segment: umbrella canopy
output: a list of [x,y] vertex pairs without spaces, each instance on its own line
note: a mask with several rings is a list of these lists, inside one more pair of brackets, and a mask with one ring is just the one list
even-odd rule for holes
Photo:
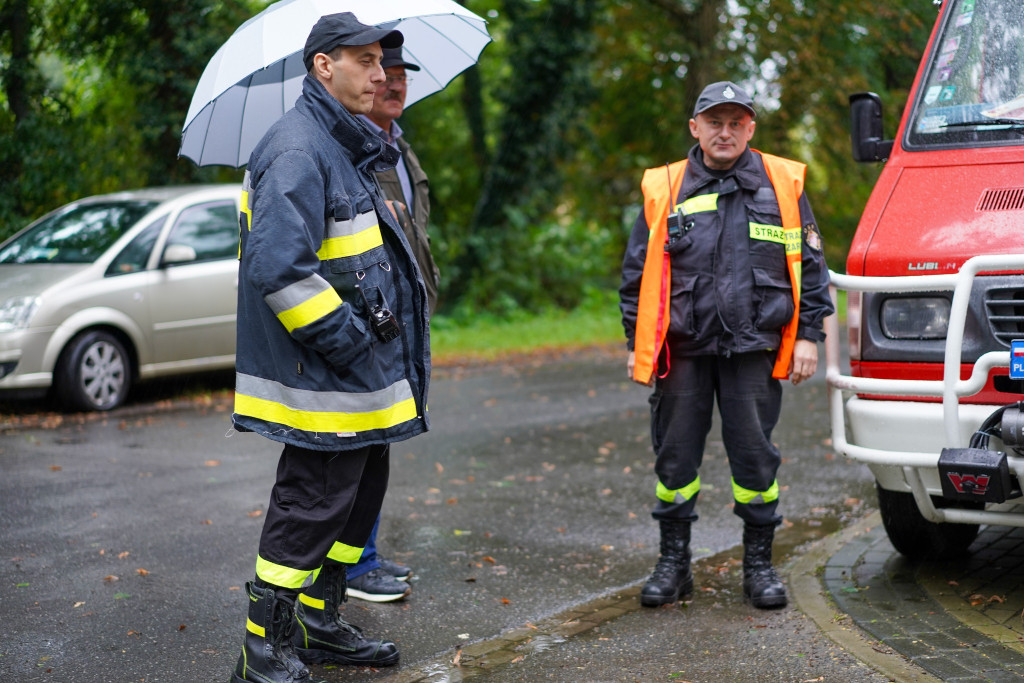
[[244,166],[257,142],[277,119],[293,106],[299,96],[306,71],[302,61],[302,50],[309,32],[320,16],[348,11],[353,12],[362,23],[401,31],[406,39],[403,46],[405,60],[422,68],[408,84],[406,107],[440,90],[465,69],[475,64],[480,53],[490,40],[484,19],[451,0],[280,0],[239,27],[210,60],[198,83],[183,126],[180,154],[201,165]]

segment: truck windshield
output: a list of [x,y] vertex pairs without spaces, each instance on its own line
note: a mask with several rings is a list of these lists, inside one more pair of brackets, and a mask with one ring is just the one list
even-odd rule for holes
[[940,32],[936,35],[907,129],[905,147],[911,149],[1024,144],[1024,3],[1019,0],[947,0],[949,3]]

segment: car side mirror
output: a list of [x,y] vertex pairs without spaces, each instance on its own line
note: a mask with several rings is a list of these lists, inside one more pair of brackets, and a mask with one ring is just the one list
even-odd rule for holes
[[197,260],[197,254],[195,250],[192,246],[180,244],[171,244],[165,248],[161,262],[162,266],[192,262]]
[[850,95],[852,156],[856,162],[866,162],[883,161],[887,159],[891,153],[894,140],[883,140],[882,113],[882,104],[878,95],[870,92],[863,92]]

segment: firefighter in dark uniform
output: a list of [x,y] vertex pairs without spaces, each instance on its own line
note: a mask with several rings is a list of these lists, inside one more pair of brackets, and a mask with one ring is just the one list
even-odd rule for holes
[[370,111],[376,86],[385,81],[381,49],[402,46],[401,32],[366,26],[348,12],[324,16],[311,29],[302,55],[308,74],[296,105],[274,124],[253,151],[243,184],[234,427],[284,444],[256,558],[255,580],[248,584],[248,617],[244,645],[231,682],[292,683],[309,681],[308,662],[333,662],[370,666],[396,665],[400,656],[394,642],[370,638],[341,619],[338,609],[346,594],[346,567],[357,562],[379,512],[389,477],[389,444],[427,431],[426,397],[430,366],[426,291],[408,243],[375,182],[374,173],[394,167],[399,154],[355,117]]
[[778,607],[787,604],[786,590],[770,561],[775,528],[779,523],[777,471],[782,457],[770,439],[781,407],[781,378],[797,384],[813,375],[817,366],[817,342],[823,340],[822,321],[833,311],[820,235],[803,189],[805,165],[749,149],[756,115],[750,95],[733,82],[707,85],[699,97],[688,127],[698,142],[683,161],[648,170],[643,178],[644,208],[633,228],[624,258],[620,303],[629,351],[628,372],[634,381],[655,387],[650,402],[657,485],[653,516],[660,526],[660,558],[641,592],[644,606],[668,605],[693,591],[689,543],[701,483],[698,475],[716,397],[723,425],[722,434],[730,465],[735,512],[744,522],[743,590],[745,598],[758,608]]

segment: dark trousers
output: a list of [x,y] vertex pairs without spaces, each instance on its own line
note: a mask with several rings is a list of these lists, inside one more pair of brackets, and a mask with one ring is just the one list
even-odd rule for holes
[[297,588],[308,583],[308,575],[322,565],[336,543],[354,553],[350,563],[355,563],[374,526],[386,491],[389,473],[389,446],[383,445],[345,451],[316,451],[286,444],[281,456],[260,541],[257,574],[261,580],[288,588]]
[[[781,457],[770,436],[781,414],[781,383],[771,377],[775,354],[771,352],[756,352],[729,356],[672,357],[668,376],[657,379],[655,390],[650,399],[652,419],[652,442],[656,455],[655,470],[662,487],[670,491],[683,489],[697,480],[716,398],[722,422],[722,435],[732,475],[735,501],[734,512],[746,522],[757,525],[777,524],[781,519],[776,513],[778,502],[775,480]],[[687,500],[677,495],[672,503],[660,498],[651,514],[658,520],[696,520],[697,491]],[[767,492],[744,503],[736,493],[736,486],[743,488],[742,497],[751,497],[747,492]]]

